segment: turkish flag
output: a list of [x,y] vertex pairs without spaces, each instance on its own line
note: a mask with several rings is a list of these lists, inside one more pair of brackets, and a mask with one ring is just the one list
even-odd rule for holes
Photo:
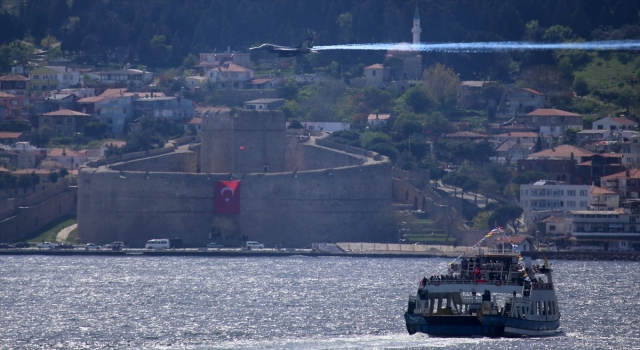
[[215,181],[215,213],[220,214],[240,214],[240,180],[237,181]]

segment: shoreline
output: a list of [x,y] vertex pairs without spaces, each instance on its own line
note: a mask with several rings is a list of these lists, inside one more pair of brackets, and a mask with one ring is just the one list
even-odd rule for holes
[[[336,253],[306,250],[255,250],[249,251],[237,249],[214,250],[186,249],[149,250],[143,249],[128,249],[119,251],[105,250],[79,250],[23,249],[12,249],[0,250],[0,256],[19,255],[43,255],[66,256],[100,256],[121,257],[144,256],[142,257],[167,256],[218,257],[289,257],[293,256],[316,257],[393,258],[456,258],[460,254],[432,253],[412,253],[383,251],[373,252],[356,252],[352,251]],[[602,261],[640,261],[640,252],[539,252],[523,252],[522,255],[536,259],[546,258],[550,260],[578,260],[587,261],[591,260]]]

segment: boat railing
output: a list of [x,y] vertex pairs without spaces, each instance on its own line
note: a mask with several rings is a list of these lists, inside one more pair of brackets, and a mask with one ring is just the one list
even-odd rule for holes
[[506,282],[501,280],[481,280],[455,279],[449,280],[445,279],[443,280],[435,280],[431,281],[431,280],[427,281],[427,285],[433,285],[437,286],[442,285],[458,285],[462,284],[467,285],[488,285],[492,284],[498,286],[506,285],[507,286],[522,286],[523,282],[514,281],[516,282],[510,281]]
[[463,304],[481,303],[482,301],[482,296],[478,296],[463,296],[461,299]]

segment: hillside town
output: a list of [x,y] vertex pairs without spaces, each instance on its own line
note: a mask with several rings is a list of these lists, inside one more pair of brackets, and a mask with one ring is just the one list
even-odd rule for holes
[[[534,77],[544,73],[564,80],[567,75],[550,66],[535,66],[516,77],[515,82],[488,79],[464,80],[450,67],[440,63],[426,64],[421,52],[403,50],[403,43],[375,56],[377,63],[355,66],[348,77],[335,75],[336,64],[312,67],[308,58],[274,58],[266,53],[228,50],[189,55],[180,67],[160,69],[127,62],[128,57],[116,50],[95,65],[80,61],[81,56],[70,52],[53,57],[52,50],[22,43],[27,54],[0,77],[0,181],[4,211],[0,216],[0,235],[10,231],[12,240],[25,239],[62,217],[77,215],[77,197],[54,214],[48,207],[41,216],[25,211],[25,202],[34,209],[62,193],[75,193],[83,184],[77,180],[81,170],[150,154],[174,146],[176,150],[186,141],[199,143],[203,120],[226,110],[232,113],[278,111],[286,117],[282,128],[297,134],[324,138],[332,144],[372,152],[388,158],[392,166],[392,224],[385,234],[376,236],[378,241],[412,244],[469,245],[497,225],[511,233],[511,242],[529,250],[640,251],[640,227],[635,228],[640,206],[640,151],[635,80],[628,80],[630,95],[611,102],[596,100],[603,95],[577,75],[572,84],[541,82]],[[415,45],[421,43],[421,14],[416,6],[412,21],[405,26]],[[21,215],[28,215],[30,224],[14,225]],[[61,45],[53,37],[46,42]]]

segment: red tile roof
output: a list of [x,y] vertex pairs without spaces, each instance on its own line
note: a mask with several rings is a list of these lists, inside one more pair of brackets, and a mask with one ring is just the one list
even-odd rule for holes
[[26,168],[28,169],[20,169],[13,172],[13,174],[30,174],[34,173],[37,175],[47,175],[51,173],[51,171],[50,170],[40,169],[32,169]]
[[533,89],[527,88],[522,88],[522,90],[538,95],[542,94],[541,93]]
[[277,79],[273,78],[257,78],[252,80],[246,83],[250,84],[263,84]]
[[607,190],[599,187],[595,186],[592,185],[590,190],[591,194],[608,194],[615,195],[616,193],[612,191]]
[[574,146],[568,145],[562,145],[557,147],[530,154],[526,159],[570,159],[573,152],[574,157],[578,157],[591,156],[595,154],[595,153]]
[[0,139],[13,139],[18,138],[23,134],[20,132],[0,132]]
[[90,96],[92,97],[88,97],[82,98],[76,101],[76,103],[93,103],[98,102],[104,99],[106,97],[102,96]]
[[0,173],[9,172],[11,171],[3,167],[0,167]]
[[391,114],[371,114],[368,116],[368,120],[377,120],[375,119],[382,120],[387,120],[390,118]]
[[625,118],[617,117],[610,117],[611,120],[621,124],[630,125],[638,125],[638,123],[629,119]]
[[556,109],[538,109],[534,111],[527,114],[527,116],[551,116],[549,117],[556,116],[582,116],[582,115],[570,112],[560,110]]
[[59,148],[53,148],[48,151],[47,156],[50,157],[58,157],[62,156],[75,157],[81,157],[86,156],[86,152],[84,150],[80,151],[72,150],[73,149]]
[[15,74],[8,74],[10,75],[0,76],[0,81],[27,81],[30,79],[21,75]]
[[201,117],[193,117],[187,124],[193,125],[197,125],[201,124]]
[[63,110],[59,110],[42,114],[40,115],[45,116],[71,116],[86,117],[90,117],[92,116],[88,114],[75,111],[66,109],[61,109]]
[[0,91],[0,98],[12,98],[17,96],[10,94],[3,92]]
[[[618,173],[605,176],[601,177],[601,180],[608,180],[624,178],[631,178],[640,179],[640,169],[629,169],[629,170],[620,172]],[[630,173],[627,177],[627,171]]]
[[511,133],[506,133],[495,135],[493,136],[496,137],[525,137],[534,138],[539,136],[540,135],[534,132],[509,132]]
[[375,64],[365,67],[365,69],[382,69],[386,68],[382,65],[384,64]]
[[550,216],[541,221],[541,222],[556,223],[564,223],[564,218],[560,217],[552,216]]

